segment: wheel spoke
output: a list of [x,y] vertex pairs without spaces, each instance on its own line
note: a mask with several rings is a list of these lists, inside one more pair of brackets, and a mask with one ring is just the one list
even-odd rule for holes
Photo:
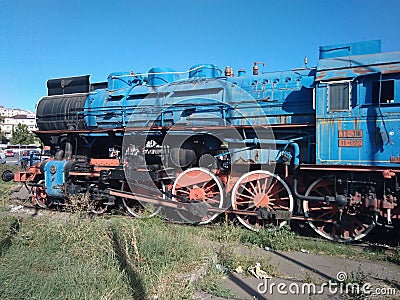
[[245,187],[247,186],[243,185],[242,188],[244,189],[252,195],[255,196],[255,192],[254,194],[253,191],[252,191]]
[[271,182],[271,183],[266,193],[265,194],[269,195],[271,191],[274,187],[276,185],[277,181],[276,180],[274,184],[272,179]]
[[209,203],[210,202],[219,204],[221,202],[219,200],[212,198],[206,197],[206,203]]
[[262,190],[263,195],[264,194],[268,194],[266,192],[267,184],[269,180],[268,179],[270,178],[265,178],[265,180]]
[[[179,188],[181,184],[185,184],[186,191],[181,193],[190,201],[203,202],[209,207],[223,207],[223,188],[222,184],[216,175],[209,170],[204,168],[192,168],[186,170],[177,177],[172,188],[172,194],[179,196],[180,189]],[[206,224],[210,222],[218,216],[220,212],[206,212],[206,215],[201,216],[182,209],[177,209],[176,212],[183,222],[190,223]],[[173,197],[173,201],[182,202],[182,200],[178,197]],[[199,180],[193,185],[193,180]],[[202,207],[200,211],[201,214]]]
[[260,194],[261,192],[261,179],[257,180],[257,190]]
[[[231,199],[232,207],[247,212],[255,212],[259,210],[268,211],[274,211],[273,207],[277,207],[282,210],[293,212],[293,198],[290,190],[286,183],[278,176],[267,171],[257,170],[242,175],[236,182],[231,193]],[[248,215],[241,213],[236,215],[236,217],[244,226],[252,230],[257,230],[269,224],[273,224],[280,227],[287,223],[285,220],[277,220],[273,215],[271,216],[263,213],[260,215],[265,215],[265,219],[259,219],[254,214]]]
[[245,197],[249,199],[253,199],[252,200],[255,198],[244,194],[238,194],[238,198],[241,197]]
[[210,191],[210,192],[205,193],[208,195],[219,195],[220,194],[219,191],[213,191],[215,192]]
[[281,201],[290,200],[290,197],[283,197],[279,198],[270,198],[270,201]]
[[237,203],[241,205],[243,204],[247,204],[254,203],[254,201],[238,201]]
[[315,190],[315,193],[318,195],[316,196],[320,196],[323,197],[327,195],[327,194],[322,192],[318,189],[319,190]]
[[[373,226],[373,222],[367,223],[364,222],[359,219],[360,212],[349,213],[347,207],[344,208],[341,214],[341,221],[337,222],[339,210],[336,204],[332,204],[328,206],[323,202],[313,202],[303,201],[303,209],[306,216],[310,218],[308,222],[315,232],[327,239],[334,240],[338,240],[344,242],[357,240],[369,233]],[[334,181],[324,178],[320,178],[313,182],[307,190],[306,196],[310,195],[322,197],[329,196],[334,196],[336,192],[334,185]],[[317,221],[312,221],[312,219],[317,219]]]
[[177,193],[191,194],[190,193],[189,191],[182,190],[184,189],[180,189],[176,191],[178,192]]
[[204,187],[204,189],[205,191],[212,190],[217,184],[215,181],[214,183],[206,187]]
[[277,209],[280,208],[284,210],[288,210],[288,207],[284,206],[277,204],[279,205],[275,204],[272,203],[271,205],[275,208],[273,209]]
[[329,215],[333,216],[332,211],[328,211],[326,212],[316,216],[316,218],[321,219],[326,216]]
[[244,209],[247,210],[252,210],[250,209],[257,207],[253,204]]
[[[139,201],[126,198],[122,197],[121,199],[126,211],[132,216],[136,218],[141,218],[145,217],[148,218],[153,216],[159,213],[162,207],[158,206],[152,206],[144,204],[142,205]],[[134,192],[135,188],[137,188],[136,183],[139,183],[136,181],[132,182],[129,182],[129,184],[126,182],[122,183],[121,187],[121,191]],[[164,191],[165,187],[162,183],[161,186],[161,190]],[[141,194],[145,194],[144,192],[139,190],[140,191],[135,191]],[[149,210],[149,214],[144,214],[145,210]],[[154,195],[154,197],[158,197],[158,195]],[[162,194],[164,198],[166,197]]]
[[326,184],[322,186],[322,189],[325,191],[325,195],[328,195],[333,193],[332,189],[331,191],[330,189],[328,185],[329,184]]
[[274,196],[278,194],[282,191],[285,190],[285,187],[281,186],[283,187],[281,187],[276,191],[272,192],[274,193],[269,194],[271,198],[273,196]]
[[252,181],[249,181],[249,183],[251,186],[251,187],[255,194],[257,194],[257,190],[255,186]]

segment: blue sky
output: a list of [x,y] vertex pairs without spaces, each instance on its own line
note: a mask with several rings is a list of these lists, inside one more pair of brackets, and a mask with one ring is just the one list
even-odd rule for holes
[[198,63],[215,63],[223,70],[227,64],[235,69],[245,68],[250,72],[253,60],[266,62],[265,71],[284,70],[302,66],[304,56],[308,57],[308,66],[317,65],[318,46],[375,39],[382,39],[382,51],[400,51],[400,0],[345,0],[281,1],[259,0],[255,1],[223,0],[180,1],[176,0],[128,1],[96,1],[74,0],[65,1],[45,0],[0,0],[0,80],[1,86],[0,105],[33,110],[39,98],[46,95],[46,80],[53,78],[90,74],[92,82],[105,81],[109,73],[119,71],[145,72],[152,67],[169,67],[179,71],[183,71]]

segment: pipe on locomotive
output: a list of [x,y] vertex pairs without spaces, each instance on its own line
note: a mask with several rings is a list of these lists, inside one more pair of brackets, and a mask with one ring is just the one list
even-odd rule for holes
[[324,196],[326,197],[311,196],[307,196],[299,194],[298,189],[298,168],[294,168],[293,181],[293,191],[296,198],[302,200],[306,200],[312,202],[324,202],[328,204],[331,202],[335,202],[340,206],[344,206],[343,199],[340,197]]
[[285,149],[289,146],[293,147],[294,151],[294,159],[293,164],[295,169],[299,166],[300,162],[300,150],[299,145],[294,141],[296,140],[288,140],[266,139],[261,139],[255,138],[253,139],[246,139],[242,140],[234,139],[225,139],[226,142],[237,143],[244,143],[257,145],[262,144],[267,144],[271,145],[275,144],[280,145],[285,145]]
[[[285,145],[285,150],[287,146],[292,146],[294,150],[293,167],[294,172],[293,175],[293,191],[297,199],[318,202],[324,202],[328,204],[331,202],[335,202],[339,207],[343,207],[347,201],[341,194],[335,197],[329,196],[322,197],[314,196],[309,196],[301,195],[298,191],[298,170],[300,163],[300,158],[299,160],[300,153],[300,149],[298,144],[293,140],[276,140],[260,139],[254,138],[256,139],[245,139],[242,141],[246,143],[263,144],[270,144]],[[232,138],[231,142],[236,142],[239,140],[233,140]]]
[[[254,138],[256,139],[245,139],[241,142],[247,143],[251,143],[256,145],[259,144],[270,144],[285,145],[285,149],[289,146],[293,147],[294,151],[293,166],[293,190],[294,194],[297,199],[310,201],[315,202],[324,202],[328,204],[331,202],[335,202],[339,207],[343,207],[347,201],[346,197],[342,195],[338,195],[334,197],[330,196],[321,197],[315,196],[309,196],[301,195],[298,191],[298,170],[300,163],[300,149],[298,144],[293,140],[278,140],[260,139]],[[227,142],[239,142],[239,140],[233,139],[227,139]]]
[[[205,65],[201,65],[194,68],[192,68],[186,71],[180,71],[162,72],[155,72],[143,73],[139,73],[137,74],[132,72],[131,74],[118,75],[114,75],[113,74],[112,79],[117,78],[132,77],[139,76],[154,75],[158,75],[165,74],[163,75],[174,74],[185,74],[195,71],[204,67],[205,67]],[[220,68],[219,71],[221,71]]]
[[[67,134],[66,143],[65,148],[64,157],[66,160],[70,160],[72,159],[73,149],[71,138],[71,135],[69,134]],[[75,130],[75,126],[71,125],[68,126],[68,131],[72,131]]]

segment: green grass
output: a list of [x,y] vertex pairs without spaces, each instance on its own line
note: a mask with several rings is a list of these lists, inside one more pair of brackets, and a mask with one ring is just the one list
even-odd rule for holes
[[[272,250],[296,251],[303,249],[315,253],[332,255],[351,258],[363,258],[399,262],[399,251],[395,251],[394,255],[372,249],[365,251],[348,245],[335,243],[323,240],[300,238],[286,227],[276,231],[268,229],[255,233],[227,221],[206,227],[167,223],[158,218],[140,219],[133,220],[129,218],[119,216],[90,218],[85,213],[30,217],[21,219],[2,212],[0,216],[0,299],[155,299],[191,299],[195,288],[217,296],[232,297],[231,291],[223,288],[221,279],[240,265],[245,272],[258,261],[263,269],[271,275],[277,275],[277,270],[259,248],[267,247]],[[195,286],[189,284],[189,276],[182,276],[200,269],[208,270]]]
[[235,243],[281,251],[307,251],[311,253],[335,256],[354,259],[361,259],[389,261],[393,263],[400,264],[400,247],[395,248],[394,253],[387,253],[381,248],[357,248],[353,245],[333,242],[320,238],[306,238],[298,236],[295,232],[291,230],[289,226],[285,226],[277,231],[272,228],[268,228],[255,232],[247,230],[230,222],[227,221],[214,225],[214,231],[211,231],[210,238],[223,243]]
[[[25,218],[19,225],[18,232],[10,234],[8,230],[2,230],[2,241],[8,240],[1,245],[0,299],[151,299],[156,295],[161,299],[179,299],[190,298],[194,288],[184,279],[180,279],[177,275],[193,271],[202,264],[210,254],[210,249],[204,246],[200,236],[195,236],[191,231],[176,225],[166,224],[157,219],[133,221],[127,218],[114,217],[109,220],[100,218],[90,219],[71,218],[61,222],[43,218]],[[1,218],[2,228],[10,228],[13,223],[13,219]]]
[[4,252],[8,250],[8,249],[12,244],[12,239],[15,234],[17,234],[18,230],[19,230],[20,220],[16,218],[9,216],[5,216],[1,218],[0,219],[0,257],[2,256]]
[[3,164],[5,165],[0,165],[0,210],[4,210],[8,205],[8,202],[10,191],[18,185],[12,181],[7,183],[2,181],[1,177],[2,173],[6,170],[17,171],[17,166],[13,165],[9,165]]

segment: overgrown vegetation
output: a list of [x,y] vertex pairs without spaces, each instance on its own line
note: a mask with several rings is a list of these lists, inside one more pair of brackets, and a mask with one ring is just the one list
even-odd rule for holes
[[[245,229],[227,220],[208,227],[194,226],[167,223],[158,218],[142,219],[132,219],[120,216],[90,218],[86,213],[66,214],[52,218],[47,216],[29,217],[22,219],[4,213],[0,215],[0,299],[191,299],[195,288],[217,296],[232,297],[232,292],[223,288],[221,279],[240,267],[245,275],[250,267],[260,262],[262,270],[273,276],[279,273],[271,263],[265,250],[306,251],[352,258],[369,258],[385,260],[399,263],[399,251],[389,254],[371,249],[365,251],[348,245],[329,242],[322,240],[299,238],[288,226],[278,230],[266,229],[256,233]],[[195,285],[188,283],[197,278]]]
[[[157,219],[133,221],[127,218],[114,217],[109,220],[100,218],[90,219],[69,218],[63,222],[40,218],[25,219],[19,224],[18,233],[12,233],[7,229],[3,229],[1,233],[0,249],[1,253],[0,262],[2,269],[0,273],[0,299],[152,299],[156,296],[160,299],[180,299],[189,298],[192,292],[192,286],[188,285],[187,279],[178,277],[178,275],[191,272],[204,263],[211,252],[209,247],[203,244],[201,237],[188,228],[172,225],[165,226],[163,222]],[[7,218],[1,218],[1,228],[11,228],[14,220]]]
[[326,255],[330,255],[347,258],[379,260],[384,260],[400,264],[400,247],[396,248],[393,253],[387,253],[384,249],[379,247],[361,248],[356,248],[351,244],[346,244],[328,241],[321,238],[309,238],[299,237],[289,226],[285,226],[278,230],[272,227],[261,230],[257,232],[250,231],[231,222],[227,221],[213,225],[213,229],[210,233],[210,238],[223,243],[229,243],[244,244],[250,246],[256,246],[271,251],[275,250],[282,251],[300,251]]
[[[10,191],[18,185],[12,181],[7,183],[2,181],[0,177],[0,210],[3,209],[7,206],[9,197]],[[0,176],[6,170],[16,171],[17,170],[17,166],[13,165],[7,165],[3,164],[5,165],[0,165]]]

